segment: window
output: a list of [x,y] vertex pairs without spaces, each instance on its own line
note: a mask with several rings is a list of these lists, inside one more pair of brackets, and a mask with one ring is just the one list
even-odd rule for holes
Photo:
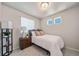
[[21,17],[21,27],[24,28],[22,27],[26,28],[26,33],[29,29],[30,30],[35,28],[35,22],[34,21],[24,17]]
[[53,23],[53,21],[50,17],[47,21],[47,25],[52,25]]
[[62,23],[62,19],[59,15],[59,17],[54,18],[54,24],[61,24]]
[[59,17],[56,17],[52,19],[53,18],[48,18],[47,23],[47,25],[51,25],[60,24],[62,23],[62,19],[61,16],[57,16]]

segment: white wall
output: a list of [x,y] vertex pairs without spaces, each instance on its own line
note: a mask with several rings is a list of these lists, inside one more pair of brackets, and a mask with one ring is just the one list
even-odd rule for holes
[[1,19],[1,1],[0,3],[0,21]]
[[7,23],[8,21],[12,21],[13,23],[13,48],[15,49],[19,48],[19,42],[20,32],[21,20],[21,16],[23,16],[30,19],[35,21],[36,25],[35,24],[36,29],[37,27],[38,29],[40,24],[38,19],[23,13],[17,10],[7,6],[3,5],[2,6],[2,13],[3,19],[1,19],[2,21],[2,27],[7,27]]
[[41,20],[41,27],[46,33],[50,34],[61,35],[59,36],[63,37],[63,39],[65,43],[65,47],[73,48],[79,50],[79,6],[76,6],[72,8],[61,12],[51,16],[55,17],[58,16],[62,16],[63,22],[61,25],[53,25],[49,26],[47,25],[47,21],[48,17]]
[[[0,3],[0,20],[1,20],[1,3]],[[1,39],[0,39],[0,55],[1,55]],[[0,37],[1,38],[1,37]]]

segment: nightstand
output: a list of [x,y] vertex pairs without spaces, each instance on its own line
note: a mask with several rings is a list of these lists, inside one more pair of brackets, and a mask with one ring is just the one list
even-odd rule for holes
[[19,38],[19,45],[21,50],[30,46],[31,46],[32,42],[31,44],[31,39],[29,38],[21,38],[23,37]]

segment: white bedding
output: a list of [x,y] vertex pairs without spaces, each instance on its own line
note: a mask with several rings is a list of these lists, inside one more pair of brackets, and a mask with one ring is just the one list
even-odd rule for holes
[[61,49],[64,47],[64,43],[61,37],[53,35],[51,35],[45,34],[47,35],[39,36],[32,36],[32,43],[36,43],[35,44],[48,50],[49,51],[50,51],[51,56],[62,56],[63,55],[61,51]]

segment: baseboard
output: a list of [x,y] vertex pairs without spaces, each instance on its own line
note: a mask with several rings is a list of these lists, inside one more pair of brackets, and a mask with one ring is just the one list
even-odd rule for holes
[[71,50],[78,52],[79,52],[79,50],[74,48],[68,47],[65,48]]
[[13,50],[21,49],[18,47],[17,48],[13,48]]

